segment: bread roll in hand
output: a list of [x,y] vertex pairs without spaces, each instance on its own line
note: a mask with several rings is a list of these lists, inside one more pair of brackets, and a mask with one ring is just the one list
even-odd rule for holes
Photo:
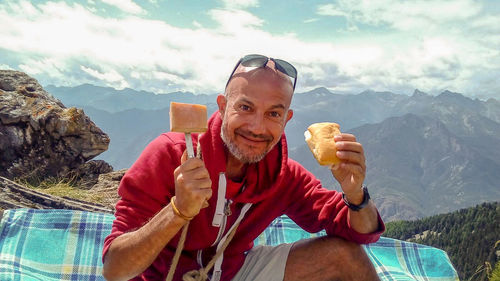
[[306,141],[311,151],[316,159],[320,165],[335,165],[340,163],[339,159],[336,155],[336,148],[334,138],[335,135],[339,135],[341,133],[340,130],[339,125],[335,123],[324,122],[322,123],[315,123],[309,126],[307,131],[304,133]]

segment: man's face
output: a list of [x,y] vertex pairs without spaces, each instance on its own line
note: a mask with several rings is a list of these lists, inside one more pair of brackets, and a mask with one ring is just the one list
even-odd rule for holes
[[286,124],[294,114],[289,108],[293,92],[292,85],[285,75],[270,68],[266,67],[247,72],[241,72],[234,75],[226,92],[226,96],[220,95],[217,100],[223,122],[221,132],[221,137],[232,155],[243,163],[254,163],[260,161],[279,141]]

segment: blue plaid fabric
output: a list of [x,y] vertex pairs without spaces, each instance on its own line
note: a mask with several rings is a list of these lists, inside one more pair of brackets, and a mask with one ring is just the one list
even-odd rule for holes
[[111,231],[111,225],[114,217],[110,215],[68,210],[11,209],[4,212],[0,225],[0,280],[5,281],[15,280],[19,281],[44,280],[103,280],[101,256],[104,239]]
[[[67,210],[12,209],[4,212],[0,225],[0,281],[27,281],[38,280],[42,281],[63,280],[103,280],[101,255],[104,239],[110,232],[114,217],[109,214],[95,213]],[[381,280],[424,280],[433,281],[458,280],[457,274],[444,251],[435,248],[382,237],[379,242],[364,246],[368,254],[376,268]],[[301,239],[324,235],[324,233],[311,234],[302,230],[286,217],[279,217],[271,224],[262,235],[255,240],[255,244],[266,244],[273,245],[292,242]]]
[[[433,247],[389,238],[381,237],[378,242],[363,246],[375,267],[379,276],[382,281],[390,281],[394,280],[403,281],[412,281],[416,280],[437,281],[459,280],[458,276],[447,255],[444,251]],[[274,220],[272,224],[255,240],[255,245],[275,245],[283,243],[290,243],[298,240],[303,239],[326,235],[324,231],[316,233],[310,233],[306,232],[299,227],[288,217],[283,216]]]

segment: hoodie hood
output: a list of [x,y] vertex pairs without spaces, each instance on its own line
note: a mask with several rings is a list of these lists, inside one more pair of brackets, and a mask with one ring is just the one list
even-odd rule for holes
[[[267,154],[261,161],[248,165],[244,182],[244,190],[231,199],[235,202],[244,203],[252,203],[254,204],[274,195],[277,191],[281,183],[286,177],[287,173],[286,164],[288,160],[287,146],[285,134],[283,133],[279,141]],[[229,152],[220,136],[222,124],[222,120],[219,112],[217,110],[210,118],[208,122],[208,131],[200,136],[199,138],[203,159],[210,159],[210,163],[205,163],[211,175],[217,175],[226,171],[227,156]]]

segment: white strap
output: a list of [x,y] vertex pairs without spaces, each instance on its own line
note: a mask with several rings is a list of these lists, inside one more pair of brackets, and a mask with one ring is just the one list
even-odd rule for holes
[[224,216],[225,199],[226,191],[226,178],[224,173],[219,173],[218,193],[216,207],[216,208],[212,223],[212,226],[216,227],[220,227]]
[[[252,205],[252,203],[246,203],[243,207],[237,219],[232,226],[220,241],[217,247],[217,251],[219,250],[222,245],[223,245],[229,234],[230,233],[232,232],[235,227],[237,227],[245,215]],[[221,276],[222,271],[221,268],[224,254],[222,254],[216,261],[214,265],[213,275],[212,276],[211,280],[214,281],[219,281]]]
[[202,254],[202,250],[198,250],[197,253],[197,261],[199,266],[201,267],[205,266],[203,265]]

